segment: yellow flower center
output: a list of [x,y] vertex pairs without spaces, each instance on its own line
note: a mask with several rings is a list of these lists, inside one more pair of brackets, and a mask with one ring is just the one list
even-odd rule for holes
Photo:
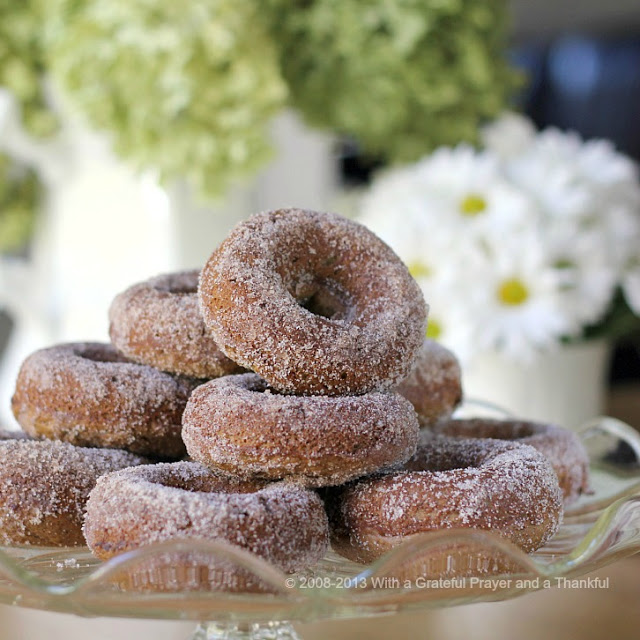
[[441,336],[442,332],[442,327],[438,321],[433,319],[429,319],[426,331],[426,338],[437,340]]
[[469,217],[474,217],[483,212],[487,207],[487,203],[484,197],[475,193],[469,193],[460,203],[460,210],[463,215]]
[[525,284],[520,280],[516,278],[512,278],[503,281],[498,287],[497,296],[500,302],[505,305],[512,306],[517,306],[523,304],[529,297],[529,291]]
[[408,269],[411,275],[415,278],[424,278],[428,277],[432,274],[432,270],[429,265],[422,261],[417,260],[408,264]]

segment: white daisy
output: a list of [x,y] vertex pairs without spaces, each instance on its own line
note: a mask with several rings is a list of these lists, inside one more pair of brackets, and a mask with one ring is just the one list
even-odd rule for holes
[[535,126],[528,118],[513,112],[507,112],[481,129],[481,137],[483,148],[505,160],[522,153],[534,142],[536,134]]
[[361,209],[362,221],[382,237],[406,259],[416,253],[424,257],[430,247],[424,247],[425,241],[447,252],[454,251],[457,246],[490,229],[507,230],[522,224],[531,217],[531,200],[511,185],[502,177],[497,159],[486,153],[480,153],[468,146],[462,145],[454,149],[443,148],[412,166],[388,171],[378,177],[364,198]]
[[531,195],[536,201],[541,212],[547,216],[580,219],[591,213],[591,194],[589,188],[578,177],[571,160],[573,144],[569,141],[559,140],[551,131],[547,136],[542,134],[529,147],[520,154],[511,158],[504,166],[504,171],[510,181],[519,189]]
[[556,271],[562,291],[562,301],[568,312],[580,323],[585,326],[593,324],[603,317],[612,301],[618,277],[618,271],[611,257],[606,244],[602,242],[602,233],[596,229],[586,229],[579,233],[569,225],[548,223],[543,227],[544,231],[542,240],[546,251],[546,264]]
[[475,321],[480,328],[478,332],[478,346],[485,349],[502,351],[515,359],[524,360],[531,359],[537,350],[548,348],[559,342],[562,337],[579,334],[581,326],[563,304],[563,278],[547,261],[547,255],[540,238],[532,234],[524,234],[501,243],[499,237],[488,240],[490,249],[484,267],[477,270],[475,274],[476,285],[482,296]]
[[476,342],[476,325],[468,320],[475,315],[478,303],[477,289],[471,279],[460,280],[459,272],[449,269],[438,270],[435,275],[431,274],[426,278],[422,277],[417,278],[429,307],[428,323],[426,337],[433,339],[453,350],[461,361],[467,361],[474,355]]
[[432,306],[430,334],[461,355],[488,348],[521,360],[570,338],[580,338],[586,328],[602,321],[611,309],[617,291],[622,288],[631,307],[640,315],[640,187],[635,166],[605,141],[583,142],[578,135],[550,129],[536,135],[529,120],[510,114],[483,130],[484,152],[465,145],[441,149],[413,165],[388,171],[377,178],[363,200],[361,220],[387,241],[407,264]]

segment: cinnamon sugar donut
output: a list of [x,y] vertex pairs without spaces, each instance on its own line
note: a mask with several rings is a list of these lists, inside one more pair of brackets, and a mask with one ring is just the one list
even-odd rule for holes
[[200,275],[199,293],[204,320],[221,349],[234,361],[260,374],[273,388],[283,392],[310,395],[357,395],[376,389],[388,389],[407,375],[423,341],[427,310],[420,289],[404,265],[391,249],[364,226],[336,215],[296,209],[284,209],[257,214],[237,226],[213,254]]
[[555,425],[516,420],[502,420],[477,418],[448,420],[433,426],[434,433],[452,437],[477,438],[491,438],[503,440],[515,441],[532,446],[548,458],[555,471],[564,496],[565,505],[572,503],[589,488],[589,458],[586,450],[575,433]]
[[332,397],[322,396],[289,396],[276,393],[255,373],[216,379],[198,387],[191,396],[183,417],[183,439],[191,457],[217,471],[232,475],[270,479],[290,478],[312,487],[336,485],[387,466],[404,462],[414,453],[418,435],[418,424],[411,404],[399,395],[388,392],[374,392],[361,396]]
[[449,417],[462,400],[461,368],[455,354],[433,340],[427,339],[423,344],[412,370],[408,377],[395,387],[395,391],[401,394],[411,402],[418,416],[418,420],[422,428],[428,427],[438,421]]
[[[496,440],[456,439],[433,436],[421,439],[416,455],[399,471],[360,480],[331,492],[328,499],[333,548],[342,555],[357,562],[371,562],[389,550],[422,533],[443,529],[472,528],[491,530],[508,539],[526,552],[531,552],[545,543],[558,529],[563,513],[562,496],[554,471],[545,457],[530,446]],[[438,568],[435,573],[444,571],[436,554],[426,563]],[[473,573],[482,572],[486,563],[469,567]],[[488,570],[494,565],[486,565],[484,570]]]
[[28,434],[65,441],[81,446],[116,448],[154,457],[172,459],[182,457],[185,451],[180,435],[182,413],[195,382],[185,378],[177,378],[147,366],[133,363],[117,352],[111,345],[98,343],[71,343],[40,350],[28,357],[20,369],[12,402],[12,409],[17,421]]
[[86,501],[98,478],[103,474],[147,462],[143,459],[127,452],[111,449],[87,449],[60,442],[27,440],[21,439],[0,441],[0,543],[6,545],[70,546],[83,545],[82,523]]
[[200,378],[213,378],[243,371],[240,367],[226,357],[217,346],[204,325],[198,305],[197,290],[199,271],[194,270],[157,276],[145,282],[134,285],[118,295],[114,300],[109,311],[111,341],[127,357],[136,362],[149,365],[167,372]]
[[[322,501],[315,493],[294,484],[284,483],[271,484],[217,476],[198,463],[191,461],[132,468],[106,475],[99,480],[88,501],[84,530],[87,543],[97,557],[107,559],[119,553],[166,540],[189,539],[224,541],[257,555],[286,572],[300,571],[318,562],[326,553],[328,546],[328,524]],[[258,586],[249,574],[230,564],[213,562],[205,586],[237,591],[253,590]],[[202,561],[197,559],[197,554],[182,554],[182,562],[197,567]]]

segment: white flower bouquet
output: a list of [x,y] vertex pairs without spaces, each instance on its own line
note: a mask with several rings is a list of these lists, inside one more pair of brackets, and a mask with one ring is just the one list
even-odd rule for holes
[[584,141],[574,134],[548,129],[538,133],[527,119],[509,113],[483,130],[480,150],[467,145],[439,149],[413,165],[389,170],[374,181],[361,203],[361,220],[387,241],[405,261],[422,288],[431,308],[428,334],[455,350],[462,359],[487,350],[525,362],[537,353],[563,343],[598,336],[616,337],[640,326],[640,187],[636,165],[605,141]]

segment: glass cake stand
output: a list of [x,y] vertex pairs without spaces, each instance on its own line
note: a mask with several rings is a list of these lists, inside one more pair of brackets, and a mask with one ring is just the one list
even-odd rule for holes
[[[529,556],[492,532],[476,530],[451,530],[428,533],[400,546],[369,566],[355,564],[331,553],[312,571],[289,577],[259,558],[223,543],[179,541],[155,545],[125,553],[101,564],[86,548],[0,548],[0,602],[82,616],[106,616],[155,619],[184,619],[202,621],[190,640],[236,639],[284,639],[297,637],[289,623],[368,616],[426,607],[439,607],[512,598],[534,590],[555,586],[559,580],[575,578],[640,550],[640,436],[633,428],[615,419],[602,416],[586,424],[579,433],[590,453],[593,491],[567,510],[562,527],[548,545]],[[122,576],[146,570],[150,562],[171,554],[188,552],[211,562],[234,564],[255,575],[271,593],[239,594],[182,588],[173,571],[164,571],[158,579],[162,590],[122,589]],[[459,562],[468,567],[487,555],[507,561],[513,569],[507,574],[446,580],[416,580],[409,584],[394,577],[405,562],[429,551],[450,549],[463,544],[472,545],[479,555],[465,559],[458,554],[446,558],[454,574]]]

